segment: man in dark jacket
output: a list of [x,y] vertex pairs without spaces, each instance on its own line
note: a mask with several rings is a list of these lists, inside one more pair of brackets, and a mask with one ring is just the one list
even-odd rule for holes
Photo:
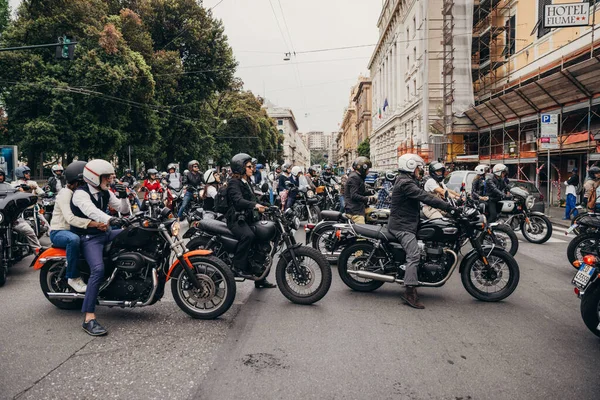
[[[197,160],[193,160],[188,163],[189,172],[183,176],[182,181],[182,185],[186,188],[199,190],[201,186],[204,182],[203,175],[199,168],[199,163]],[[178,213],[178,218],[183,221],[183,215],[187,208],[193,197],[193,190],[187,190],[184,196],[181,207]]]
[[410,306],[419,309],[424,309],[423,305],[419,300],[416,287],[419,285],[417,271],[420,260],[420,254],[416,235],[420,217],[420,203],[422,202],[434,208],[440,209],[454,215],[459,211],[448,203],[421,189],[417,181],[422,178],[425,162],[420,156],[413,154],[405,154],[398,159],[399,173],[393,189],[390,213],[388,224],[388,231],[396,237],[406,253],[406,265],[404,277],[404,284],[406,288],[404,299]]
[[508,190],[508,187],[505,179],[508,173],[508,168],[503,164],[496,164],[492,170],[492,175],[486,179],[486,193],[489,198],[488,206],[489,208],[489,218],[488,222],[494,222],[497,218],[498,213],[497,208],[498,201],[511,197],[507,194]]
[[52,172],[53,176],[49,178],[47,183],[50,191],[56,194],[63,188],[66,187],[66,179],[63,174],[64,170],[61,165],[54,165],[52,168]]
[[345,209],[347,213],[355,223],[365,224],[365,214],[366,206],[371,202],[376,202],[376,196],[368,196],[366,190],[364,181],[372,165],[370,160],[366,157],[360,156],[352,164],[353,170],[350,174],[344,188]]

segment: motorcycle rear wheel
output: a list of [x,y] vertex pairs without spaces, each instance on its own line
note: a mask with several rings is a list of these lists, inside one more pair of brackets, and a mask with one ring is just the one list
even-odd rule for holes
[[[480,258],[476,256],[469,259],[461,272],[461,281],[467,292],[475,298],[482,301],[491,302],[501,301],[511,295],[517,287],[520,279],[520,273],[518,264],[512,255],[503,250],[497,249],[493,249],[487,257],[489,265],[492,269],[488,270]],[[504,280],[504,275],[508,273],[508,278],[503,288],[493,293],[487,290],[477,287],[477,283],[484,288],[495,286]],[[486,253],[490,250],[483,249]]]
[[582,318],[587,328],[594,334],[600,338],[600,331],[598,328],[600,322],[599,318],[600,306],[600,286],[596,285],[592,289],[586,291],[581,301],[580,310]]
[[[347,286],[356,291],[363,292],[370,292],[375,290],[382,286],[385,282],[362,278],[356,278],[348,273],[348,262],[351,262],[351,270],[355,270],[363,266],[359,262],[364,262],[369,255],[373,252],[374,248],[371,243],[356,243],[349,246],[343,250],[338,261],[338,272],[341,279]],[[351,257],[355,258],[351,261],[350,260]]]
[[[323,298],[327,293],[331,285],[332,279],[332,272],[329,263],[323,254],[310,247],[305,246],[301,246],[293,249],[300,265],[301,270],[297,272],[289,252],[281,256],[276,267],[276,280],[279,288],[282,294],[293,303],[305,305],[313,304]],[[316,283],[316,288],[311,288],[315,283],[320,274],[320,282]],[[309,291],[299,292],[303,287],[309,288]],[[307,264],[310,259],[313,263]]]
[[583,255],[590,254],[597,256],[599,255],[600,239],[600,233],[593,232],[591,233],[584,233],[571,240],[567,249],[567,255],[570,265],[579,270],[579,267],[574,267],[573,262],[576,260],[583,261]]
[[[501,247],[512,255],[515,256],[518,250],[519,244],[517,236],[510,226],[503,224],[496,225],[492,229],[492,233],[495,234],[497,239],[501,241],[505,245],[501,246]],[[490,246],[495,244],[493,238],[484,231],[481,235],[479,240],[482,245],[486,246]]]
[[200,289],[193,287],[186,272],[181,265],[177,266],[171,276],[171,289],[174,300],[181,310],[196,319],[214,319],[227,312],[233,303],[236,295],[236,282],[232,272],[221,260],[214,256],[195,256],[189,258],[196,270],[196,275],[201,285]]
[[0,287],[1,287],[6,283],[7,275],[8,271],[6,266],[0,259]]
[[75,299],[71,300],[50,298],[47,293],[59,293],[68,291],[73,292],[66,282],[67,281],[65,276],[66,268],[63,268],[63,261],[49,261],[44,265],[40,271],[40,285],[45,297],[55,306],[60,309],[71,310],[80,309],[83,303],[83,299]]

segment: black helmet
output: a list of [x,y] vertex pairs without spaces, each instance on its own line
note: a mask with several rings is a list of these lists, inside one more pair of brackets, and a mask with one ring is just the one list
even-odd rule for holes
[[242,174],[242,176],[245,172],[245,166],[247,162],[252,160],[251,156],[245,153],[238,153],[231,159],[230,168],[231,166],[232,173],[238,174]]
[[352,167],[361,177],[365,178],[367,174],[367,172],[372,166],[372,164],[369,158],[362,156],[360,156],[353,162]]
[[127,168],[126,170],[125,168],[125,174],[133,174],[133,173],[132,169]]
[[589,167],[588,174],[592,179],[596,180],[599,179],[595,177],[595,173],[596,174],[600,173],[600,167],[596,166]]
[[79,181],[83,182],[84,180],[83,176],[84,168],[88,161],[75,161],[70,164],[65,168],[64,173],[67,183],[71,184]]
[[0,168],[0,175],[5,176],[6,175],[4,169]]
[[308,168],[308,172],[311,176],[315,176],[317,171],[314,168],[310,167]]
[[[432,162],[429,166],[429,173],[432,178],[438,182],[441,182],[444,178],[445,170],[445,166],[443,163],[437,162]],[[438,171],[442,171],[441,175],[438,176],[436,173]]]

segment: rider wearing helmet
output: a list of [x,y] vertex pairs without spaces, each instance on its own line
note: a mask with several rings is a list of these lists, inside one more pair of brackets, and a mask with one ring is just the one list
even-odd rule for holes
[[309,167],[307,171],[304,175],[309,190],[316,190],[315,181],[317,177],[317,171],[311,167]]
[[167,172],[166,181],[167,187],[177,190],[181,189],[181,183],[182,179],[181,175],[177,170],[178,164],[174,163],[170,163],[167,168]]
[[[447,188],[443,181],[445,176],[446,169],[443,163],[439,162],[432,162],[429,166],[429,177],[424,186],[424,190],[442,199],[446,198],[444,193],[448,192],[449,196],[455,199],[460,198],[460,194],[452,190]],[[426,217],[430,219],[435,219],[442,218],[443,214],[437,209],[433,208],[428,205],[423,205],[423,212]]]
[[201,187],[204,182],[203,175],[200,170],[199,166],[199,162],[196,160],[191,160],[188,164],[188,168],[189,172],[183,176],[182,182],[184,187],[188,189],[185,194],[182,202],[181,207],[178,213],[178,218],[183,221],[183,215],[187,209],[187,208],[193,197],[193,189],[197,190],[199,191]]
[[291,169],[292,167],[290,163],[284,163],[282,166],[282,171],[278,178],[278,184],[277,189],[279,192],[282,209],[286,209],[285,208],[287,201],[288,195],[288,191],[286,186],[286,182],[290,181],[291,173]]
[[[13,222],[12,228],[19,233],[25,237],[29,245],[32,250],[40,249],[42,247],[33,228],[29,224],[21,215]],[[4,198],[9,195],[14,193],[18,190],[11,185],[5,182],[6,175],[4,170],[0,168],[0,199]],[[21,191],[23,189],[17,189]]]
[[389,209],[391,205],[391,196],[394,183],[397,177],[397,173],[390,170],[386,171],[384,176],[384,180],[382,184],[381,189],[378,194],[378,200],[376,208],[381,209]]
[[[265,211],[265,207],[258,203],[251,186],[251,179],[253,172],[252,157],[245,153],[239,153],[232,158],[230,164],[233,175],[227,186],[227,196],[229,208],[226,214],[227,225],[238,240],[238,244],[233,259],[233,266],[243,274],[252,275],[260,273],[262,269],[256,268],[248,262],[248,253],[251,245],[255,238],[255,234],[250,227],[249,224],[256,221],[255,210],[261,213]],[[264,279],[259,281],[255,281],[255,288],[271,288],[276,286]]]
[[263,169],[263,164],[256,164],[255,167],[255,171],[253,174],[252,180],[255,185],[260,185],[260,184],[262,180],[262,174],[261,170]]
[[372,165],[370,160],[366,157],[360,156],[352,164],[353,171],[349,175],[348,179],[345,185],[344,192],[345,206],[346,212],[355,223],[365,224],[365,212],[367,204],[376,202],[377,198],[376,196],[369,196],[366,190],[364,181]]
[[57,164],[52,166],[52,174],[54,175],[49,178],[47,184],[51,192],[56,193],[66,186],[66,180],[63,174],[64,170],[62,166]]
[[80,252],[80,236],[70,230],[71,225],[81,229],[92,228],[97,228],[104,232],[109,228],[106,224],[94,221],[88,218],[81,218],[74,215],[71,209],[71,202],[74,190],[81,186],[85,185],[83,177],[83,171],[87,161],[75,161],[67,166],[64,175],[67,185],[57,193],[55,201],[55,206],[52,215],[49,237],[52,243],[55,247],[65,248],[67,256],[67,265],[66,276],[68,285],[79,293],[85,293],[87,286],[80,276],[77,266]]
[[590,210],[594,210],[596,206],[596,201],[592,202],[594,204],[588,204],[589,199],[598,198],[591,193],[596,191],[600,184],[600,167],[594,165],[588,169],[588,175],[587,179],[584,183],[584,197],[583,202]]
[[497,203],[501,200],[510,197],[507,193],[508,189],[505,179],[508,173],[508,169],[506,165],[502,164],[496,164],[492,170],[492,175],[486,179],[486,193],[489,198],[488,206],[489,210],[489,217],[488,222],[494,222],[497,218]]
[[420,203],[422,202],[433,207],[456,214],[457,210],[448,203],[434,196],[420,188],[417,181],[422,178],[425,166],[424,160],[416,154],[405,154],[398,158],[399,173],[392,194],[392,201],[388,226],[389,232],[395,236],[406,253],[406,265],[404,277],[404,284],[407,288],[403,299],[412,307],[420,309],[425,308],[419,300],[416,287],[418,285],[417,270],[420,260],[420,252],[416,237],[420,216]]
[[289,189],[287,199],[285,205],[285,209],[291,208],[295,202],[300,188],[306,188],[307,186],[303,178],[302,167],[298,166],[292,167],[290,176],[288,181],[292,183],[294,187]]
[[35,194],[40,195],[44,194],[44,191],[38,186],[37,182],[31,179],[31,171],[29,167],[26,166],[22,166],[15,169],[16,180],[12,182],[12,187],[18,187],[24,185],[30,187],[24,191],[30,191]]
[[[88,162],[85,166],[82,175],[86,184],[80,186],[75,190],[71,202],[71,210],[75,216],[113,226],[122,226],[127,222],[120,218],[115,218],[107,214],[108,206],[124,214],[129,214],[131,211],[125,186],[121,184],[115,184],[116,194],[109,190],[115,176],[115,171],[113,167],[108,161],[97,159]],[[96,321],[95,310],[99,288],[104,279],[104,265],[103,254],[104,246],[110,242],[120,233],[121,229],[116,229],[104,231],[98,227],[91,227],[81,228],[75,225],[71,225],[71,230],[80,236],[81,250],[90,269],[90,274],[82,307],[85,317],[82,327],[89,334],[93,336],[105,335],[108,331]]]
[[203,202],[203,209],[212,211],[214,208],[214,200],[217,195],[219,187],[221,183],[220,176],[215,169],[208,169],[204,174],[203,180],[206,182],[202,196]]
[[489,170],[489,166],[484,164],[479,164],[475,169],[476,175],[472,183],[472,190],[471,194],[472,198],[476,200],[486,201],[489,199],[485,194],[485,183],[486,175]]
[[144,200],[147,200],[151,191],[155,191],[159,193],[163,193],[161,182],[158,176],[158,172],[155,168],[150,168],[147,172],[148,174],[147,179],[144,181],[142,189],[145,191]]

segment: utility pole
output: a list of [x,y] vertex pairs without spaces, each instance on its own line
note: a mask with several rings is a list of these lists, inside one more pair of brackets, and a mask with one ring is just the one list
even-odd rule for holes
[[56,59],[68,59],[72,60],[74,56],[74,50],[75,46],[79,42],[69,39],[66,35],[62,37],[59,37],[57,43],[23,46],[0,48],[0,52],[13,51],[17,51],[34,49],[43,48],[49,48],[53,47],[56,48]]

